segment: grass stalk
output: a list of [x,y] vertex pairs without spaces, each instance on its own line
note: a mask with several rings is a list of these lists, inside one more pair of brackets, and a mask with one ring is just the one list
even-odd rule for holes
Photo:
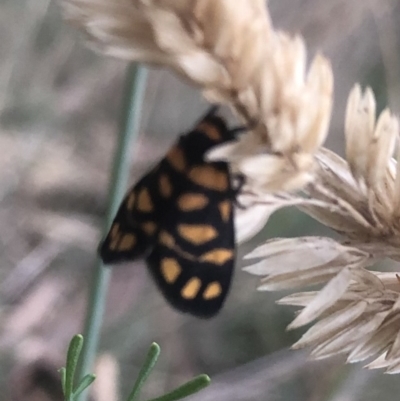
[[[141,112],[147,74],[146,68],[135,65],[130,65],[127,70],[124,99],[118,137],[118,143],[115,151],[109,189],[109,196],[104,228],[104,234],[108,230],[119,205],[126,190],[130,165],[129,155],[131,147],[138,136]],[[110,268],[104,266],[98,257],[91,283],[91,292],[87,310],[84,331],[85,343],[82,351],[79,378],[81,379],[92,370],[97,351],[111,272]],[[84,390],[78,401],[86,401],[88,392]]]

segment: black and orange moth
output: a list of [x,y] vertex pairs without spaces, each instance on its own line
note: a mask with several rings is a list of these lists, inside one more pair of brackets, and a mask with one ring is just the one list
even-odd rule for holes
[[144,257],[148,267],[158,287],[168,302],[178,310],[200,317],[208,318],[218,313],[224,303],[231,284],[235,261],[234,203],[239,188],[234,188],[234,181],[229,171],[227,163],[222,161],[210,162],[205,160],[206,152],[217,145],[233,140],[238,129],[229,129],[224,119],[216,115],[214,107],[195,126],[191,131],[181,136],[155,168],[138,181],[128,193],[122,203],[107,235],[100,246],[100,256],[105,264],[112,264]]

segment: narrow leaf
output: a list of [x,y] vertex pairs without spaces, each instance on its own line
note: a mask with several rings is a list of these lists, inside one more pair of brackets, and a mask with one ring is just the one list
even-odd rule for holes
[[67,356],[66,368],[65,383],[65,399],[69,400],[73,393],[73,382],[78,361],[83,344],[83,336],[79,334],[73,337],[69,345]]
[[133,388],[129,396],[127,401],[134,401],[136,400],[143,385],[147,379],[158,359],[160,352],[160,346],[156,343],[152,343],[150,347],[144,363],[139,373]]
[[61,381],[62,389],[64,396],[65,394],[65,389],[66,373],[66,369],[67,368],[63,367],[59,369],[59,371],[61,378],[60,377]]
[[96,375],[92,374],[88,374],[84,376],[84,377],[80,382],[76,388],[73,393],[73,397],[74,399],[93,383],[96,378]]
[[179,400],[195,393],[201,390],[209,385],[211,381],[207,375],[203,374],[198,376],[186,383],[172,391],[159,397],[153,399],[148,401],[174,401]]

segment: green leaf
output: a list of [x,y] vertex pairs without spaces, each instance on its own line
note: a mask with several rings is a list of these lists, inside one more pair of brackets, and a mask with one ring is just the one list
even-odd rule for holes
[[133,388],[128,398],[128,401],[134,401],[136,400],[143,385],[147,379],[158,359],[160,352],[160,346],[156,343],[152,343],[150,347],[145,361],[139,373]]
[[59,371],[61,378],[61,380],[62,390],[65,397],[65,389],[66,373],[66,369],[67,368],[63,367],[59,369]]
[[96,378],[96,375],[92,374],[89,374],[85,375],[76,388],[73,393],[73,396],[74,398],[78,396],[87,388],[93,383]]
[[176,401],[193,394],[201,390],[209,385],[211,381],[207,375],[203,374],[198,376],[186,383],[172,391],[159,397],[153,399],[148,401]]
[[65,397],[68,401],[71,399],[73,392],[73,383],[76,369],[78,361],[83,344],[83,336],[79,334],[73,337],[70,342],[67,354],[66,368],[65,379]]

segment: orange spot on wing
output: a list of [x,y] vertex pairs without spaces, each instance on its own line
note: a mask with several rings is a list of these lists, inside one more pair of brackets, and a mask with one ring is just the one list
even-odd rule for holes
[[208,203],[209,201],[207,197],[201,194],[193,193],[188,193],[179,197],[178,202],[178,207],[183,211],[189,211],[201,209],[205,207]]
[[220,202],[218,206],[221,216],[221,217],[224,222],[228,222],[229,220],[230,215],[231,211],[231,202],[227,200],[226,201]]
[[199,261],[212,263],[218,265],[222,265],[229,260],[233,258],[233,252],[232,250],[224,249],[220,248],[222,249],[215,249],[202,255]]
[[203,294],[203,298],[206,300],[208,300],[216,298],[222,294],[222,288],[220,284],[220,283],[216,281],[209,284],[208,285]]
[[119,225],[118,223],[114,223],[111,228],[110,232],[110,236],[111,238],[115,238],[118,235],[119,231]]
[[175,245],[175,241],[172,235],[169,234],[169,233],[164,230],[160,232],[159,238],[159,242],[163,245],[169,248],[173,248]]
[[147,188],[142,188],[138,196],[138,209],[143,212],[151,212],[153,209],[153,205],[149,192]]
[[182,289],[181,292],[182,297],[189,300],[194,299],[197,295],[200,289],[201,285],[201,280],[196,277],[192,277],[186,284]]
[[182,150],[177,146],[173,146],[169,151],[166,156],[166,158],[171,165],[174,169],[180,172],[183,172],[186,168],[186,163],[185,156]]
[[179,264],[175,259],[171,258],[164,258],[161,262],[161,273],[167,283],[171,284],[174,283],[180,274],[182,270],[180,265]]
[[178,229],[179,235],[186,240],[192,243],[197,245],[205,243],[217,237],[218,233],[214,227],[207,225],[197,225],[183,224],[179,224]]
[[118,246],[118,250],[122,251],[126,251],[130,250],[135,246],[136,242],[136,237],[132,234],[125,234],[122,238]]
[[227,173],[222,171],[217,170],[215,167],[208,165],[202,166],[196,166],[192,168],[189,172],[189,179],[193,182],[197,184],[212,190],[221,191],[227,191],[229,183],[229,178]]
[[143,230],[147,235],[153,235],[155,232],[157,228],[157,224],[151,221],[148,221],[143,223],[142,224],[141,226]]
[[208,122],[203,121],[197,126],[196,130],[201,131],[210,139],[216,142],[218,142],[222,141],[222,139],[220,131],[216,126]]
[[119,225],[118,223],[114,223],[110,231],[110,233],[109,235],[111,240],[109,245],[109,249],[113,251],[114,250],[115,250],[120,237],[119,232]]
[[172,192],[172,185],[169,178],[166,174],[162,174],[160,177],[159,182],[159,189],[160,193],[164,198],[168,198],[171,196]]
[[132,211],[134,206],[136,196],[135,195],[134,191],[133,191],[128,195],[127,204],[127,209],[130,211]]

